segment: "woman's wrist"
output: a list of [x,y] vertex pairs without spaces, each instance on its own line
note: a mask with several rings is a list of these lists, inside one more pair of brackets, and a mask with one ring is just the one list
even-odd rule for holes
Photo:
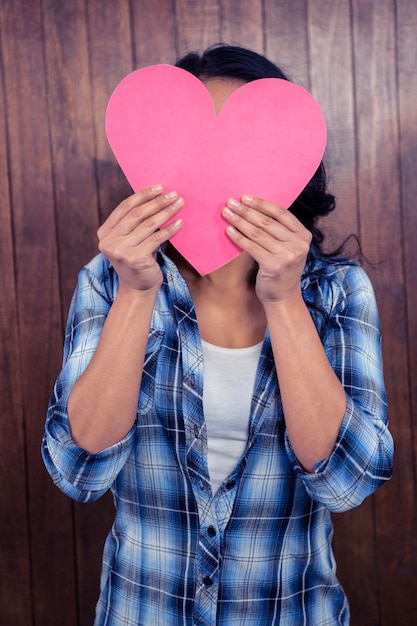
[[293,317],[297,311],[301,311],[305,312],[306,306],[302,295],[301,288],[281,298],[262,301],[262,303],[267,319],[271,315],[275,317],[277,316]]

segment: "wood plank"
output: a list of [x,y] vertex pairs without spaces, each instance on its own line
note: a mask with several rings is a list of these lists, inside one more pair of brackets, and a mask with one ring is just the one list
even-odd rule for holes
[[[351,233],[359,234],[357,190],[354,87],[353,82],[351,19],[349,0],[335,4],[330,0],[321,0],[320,4],[308,0],[308,36],[310,44],[310,78],[311,91],[323,107],[328,129],[328,138],[325,161],[331,183],[330,190],[336,195],[336,211],[321,222],[328,238],[327,249],[334,249]],[[378,598],[377,579],[374,566],[375,550],[372,501],[368,500],[360,508],[341,515],[334,515],[335,535],[334,546],[339,578],[347,594],[350,603],[353,624],[359,623],[363,626],[374,626],[378,621]],[[349,550],[346,549],[346,537],[349,537]]]
[[[417,28],[417,6],[414,0],[396,0],[397,29],[396,33],[397,49],[398,95],[401,171],[402,218],[404,242],[404,257],[405,285],[407,297],[407,309],[404,323],[407,333],[408,361],[411,401],[409,412],[402,415],[405,424],[404,441],[396,443],[401,448],[414,442],[411,461],[414,459],[411,469],[412,475],[407,495],[410,499],[404,512],[407,516],[407,533],[402,537],[400,550],[395,554],[395,571],[402,571],[398,583],[401,587],[399,600],[406,603],[405,612],[409,624],[417,622],[417,554],[417,521],[416,500],[412,490],[416,483],[416,472],[417,444],[415,423],[412,417],[416,414],[417,400],[417,317],[415,313],[417,309],[417,293],[415,287],[415,281],[417,274],[417,224],[415,207],[417,194],[417,152],[416,148],[417,110],[417,78],[416,74],[417,58],[416,36]],[[384,612],[388,617],[384,623],[389,624],[389,616],[393,614],[390,604],[390,599],[387,595],[383,600]],[[411,417],[410,433],[408,429],[408,414]],[[396,412],[394,408],[392,420],[396,420]],[[401,473],[397,479],[403,480]],[[411,433],[411,441],[407,438]]]
[[3,63],[1,63],[0,90],[0,188],[2,192],[2,200],[0,204],[0,268],[0,291],[2,295],[0,302],[0,433],[0,475],[7,478],[0,482],[0,614],[3,626],[17,626],[29,623],[32,609],[31,593],[29,535],[26,479],[27,473],[23,424],[22,390],[20,377],[19,344],[13,244],[12,222],[8,176],[7,149],[4,102],[5,95]]
[[417,309],[417,293],[415,287],[415,279],[417,267],[417,225],[415,204],[417,195],[416,142],[417,116],[417,78],[415,70],[417,63],[417,48],[415,44],[417,24],[417,9],[414,0],[397,0],[397,22],[399,119],[401,148],[401,184],[403,203],[403,219],[405,266],[407,294],[407,314],[410,367],[410,377],[412,393],[412,406],[417,408],[417,317],[414,313]]
[[54,174],[54,186],[57,232],[60,255],[60,282],[63,308],[66,313],[75,285],[79,269],[97,253],[96,231],[98,227],[97,193],[94,163],[94,138],[92,116],[92,95],[90,89],[89,62],[84,0],[75,0],[70,3],[59,4],[52,0],[43,0],[43,17],[45,37],[45,56],[47,76],[47,91],[51,141],[51,152]]
[[[113,155],[106,138],[104,124],[106,106],[111,93],[119,81],[133,69],[133,55],[131,37],[131,27],[128,2],[124,0],[117,2],[109,0],[98,2],[88,2],[86,6],[88,29],[88,53],[90,72],[90,83],[92,106],[92,120],[95,142],[95,153],[94,157],[99,204],[100,222],[102,222],[121,200],[132,192]],[[110,529],[114,515],[113,501],[109,492],[97,502],[89,505],[74,503],[77,545],[77,566],[80,626],[93,624],[95,606],[98,599],[104,541]]]
[[310,77],[310,90],[322,107],[327,125],[327,145],[324,160],[327,169],[330,191],[335,194],[337,203],[335,211],[323,220],[322,225],[328,237],[327,250],[335,249],[352,233],[358,234],[359,230],[357,198],[356,145],[355,137],[356,133],[352,54],[352,39],[349,0],[342,0],[336,4],[331,0],[323,0],[319,3],[309,0],[307,4]]
[[309,89],[309,77],[308,68],[309,60],[307,32],[307,13],[306,0],[281,0],[277,2],[273,0],[264,0],[265,14],[264,22],[265,36],[265,54],[270,60],[278,65],[291,80]]
[[33,622],[48,626],[76,623],[76,598],[75,594],[71,507],[69,502],[53,485],[43,466],[40,455],[40,444],[44,426],[45,410],[59,366],[62,335],[58,281],[53,190],[43,57],[40,3],[35,1],[24,4],[3,1],[1,5],[1,33],[4,56],[6,105],[9,137],[10,183],[15,241],[17,311],[20,335],[22,395],[27,449],[29,508],[32,568]]
[[[319,5],[310,1],[308,5],[308,27],[310,46],[310,62],[311,90],[322,106],[328,127],[328,140],[325,160],[332,183],[330,188],[337,198],[336,212],[324,219],[322,224],[331,242],[327,249],[335,248],[351,233],[359,233],[356,185],[356,158],[353,77],[349,2],[334,3],[328,0],[323,0]],[[360,613],[360,624],[372,626],[378,620],[377,583],[374,567],[373,516],[372,505],[368,502],[358,509],[347,514],[333,516],[335,527],[335,537],[334,546],[340,580],[349,598],[353,624]],[[347,552],[345,541],[349,535],[351,545]],[[364,582],[357,586],[358,578]]]
[[[45,0],[44,7],[45,54],[48,77],[48,94],[52,157],[54,165],[54,176],[58,242],[60,253],[60,278],[63,318],[66,319],[69,304],[76,282],[78,271],[98,252],[96,235],[99,219],[96,173],[95,144],[88,40],[84,0],[80,0],[62,5]],[[74,504],[74,513],[77,563],[78,609],[81,623],[92,623],[98,594],[101,565],[101,554],[104,538],[99,535],[100,523],[104,516],[96,507],[83,507]]]
[[156,0],[151,2],[132,3],[131,19],[132,21],[132,31],[134,35],[133,47],[135,68],[143,67],[149,65],[163,63],[174,63],[177,55],[175,38],[176,40],[175,23],[174,17],[176,1],[168,0]]
[[221,37],[220,24],[220,8],[217,0],[202,0],[198,2],[194,0],[175,0],[175,22],[177,55],[181,56],[191,51],[203,52],[208,47],[219,42]]
[[[140,52],[136,53],[131,35],[133,27],[129,10],[129,0],[103,0],[99,2],[87,2],[90,69],[93,99],[93,117],[96,155],[95,159],[98,190],[100,223],[102,223],[120,201],[132,193],[132,189],[120,169],[108,143],[105,133],[105,111],[111,94],[119,82],[129,73],[137,68],[134,59],[143,56]],[[138,34],[137,40],[142,41]]]
[[[72,225],[65,233],[65,219],[85,221],[81,206],[87,206],[87,222],[81,238],[89,242],[84,257],[91,255],[97,218],[97,198],[87,193],[79,206],[75,199],[82,188],[98,185],[101,220],[130,191],[107,146],[102,125],[107,99],[120,78],[137,66],[174,61],[177,55],[194,48],[199,50],[226,37],[253,48],[260,45],[259,2],[206,2],[159,0],[148,4],[123,0],[90,0],[66,6],[51,2],[0,0],[0,31],[4,93],[0,105],[0,117],[7,125],[8,144],[0,123],[0,185],[2,189],[0,247],[2,300],[0,306],[1,357],[0,410],[2,429],[1,467],[8,478],[0,488],[1,509],[0,526],[9,541],[0,548],[0,620],[5,626],[90,624],[97,593],[102,543],[113,513],[109,497],[94,505],[73,505],[53,486],[40,461],[39,448],[47,400],[60,365],[62,334],[57,251],[65,262],[62,275],[65,301],[84,255]],[[333,7],[330,0],[264,0],[265,53],[297,82],[312,90],[324,107],[329,123],[329,169],[340,204],[335,216],[335,234],[356,228],[357,214],[366,254],[383,263],[370,269],[380,303],[392,428],[397,443],[395,479],[359,508],[336,519],[336,549],[343,583],[344,577],[354,611],[352,626],[410,624],[417,620],[416,572],[415,447],[411,407],[416,405],[417,329],[414,278],[417,266],[415,204],[417,178],[415,169],[416,85],[415,78],[417,9],[414,0],[352,0],[353,41],[347,39],[351,23],[343,0]],[[357,126],[358,205],[350,192],[356,185],[350,130]],[[77,618],[72,511],[76,521],[76,552],[80,592]],[[41,23],[42,10],[48,67],[48,110]],[[30,586],[28,537],[32,540],[33,590]],[[75,162],[65,171],[68,149]],[[74,207],[69,217],[63,212],[63,206]],[[251,11],[257,27],[246,20]],[[240,11],[241,19],[234,19],[233,10]],[[379,590],[377,607],[373,589]],[[7,443],[12,438],[17,444],[11,448]],[[356,101],[351,92],[353,78]],[[80,101],[90,91],[89,100]]]
[[233,45],[245,47],[264,55],[263,6],[262,0],[224,0],[221,2],[220,35],[221,41]]
[[395,9],[392,0],[370,0],[366,3],[355,0],[353,4],[353,32],[358,142],[359,205],[360,209],[361,237],[367,255],[381,263],[370,271],[378,296],[384,340],[385,372],[389,403],[391,410],[391,427],[396,443],[395,472],[394,479],[374,496],[375,516],[376,559],[375,566],[378,576],[381,624],[410,624],[410,610],[415,610],[415,582],[408,576],[416,555],[409,552],[415,541],[415,518],[412,431],[410,421],[410,393],[407,374],[408,351],[405,319],[405,297],[403,240],[401,218],[401,197],[399,181],[399,146],[396,69]]

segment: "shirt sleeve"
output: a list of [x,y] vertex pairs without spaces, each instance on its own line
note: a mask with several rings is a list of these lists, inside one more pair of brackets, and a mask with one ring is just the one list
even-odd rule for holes
[[347,407],[332,454],[315,465],[314,472],[308,475],[299,464],[286,434],[287,452],[309,495],[315,500],[321,502],[332,512],[341,512],[357,506],[392,476],[393,441],[388,429],[388,415],[383,373],[380,326],[374,292],[369,279],[362,268],[352,264],[338,288],[339,292],[329,320],[323,343],[328,358],[345,390],[347,398]]
[[135,427],[119,442],[97,454],[91,454],[76,446],[71,436],[67,408],[67,402],[72,387],[87,367],[96,348],[109,310],[113,301],[114,281],[110,267],[101,254],[89,266],[85,267],[80,273],[69,311],[64,347],[63,367],[54,387],[47,413],[45,429],[41,452],[46,467],[56,485],[67,495],[74,499],[84,502],[96,500],[108,490],[128,458],[133,444]]

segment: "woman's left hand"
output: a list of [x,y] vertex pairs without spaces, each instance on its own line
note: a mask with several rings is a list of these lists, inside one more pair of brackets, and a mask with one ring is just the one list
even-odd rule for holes
[[285,209],[275,204],[262,199],[249,196],[243,196],[240,201],[231,198],[223,211],[223,216],[229,223],[226,231],[231,240],[247,253],[258,263],[259,267],[256,282],[256,292],[259,299],[264,305],[275,302],[290,300],[293,296],[301,296],[301,277],[309,250],[312,238],[310,231],[305,228],[295,216]]

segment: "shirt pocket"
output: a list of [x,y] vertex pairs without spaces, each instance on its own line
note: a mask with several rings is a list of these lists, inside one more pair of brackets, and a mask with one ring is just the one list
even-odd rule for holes
[[142,378],[138,402],[138,412],[141,414],[148,413],[151,409],[154,402],[155,382],[156,370],[160,353],[161,344],[164,333],[162,330],[151,330],[149,335],[144,362]]

